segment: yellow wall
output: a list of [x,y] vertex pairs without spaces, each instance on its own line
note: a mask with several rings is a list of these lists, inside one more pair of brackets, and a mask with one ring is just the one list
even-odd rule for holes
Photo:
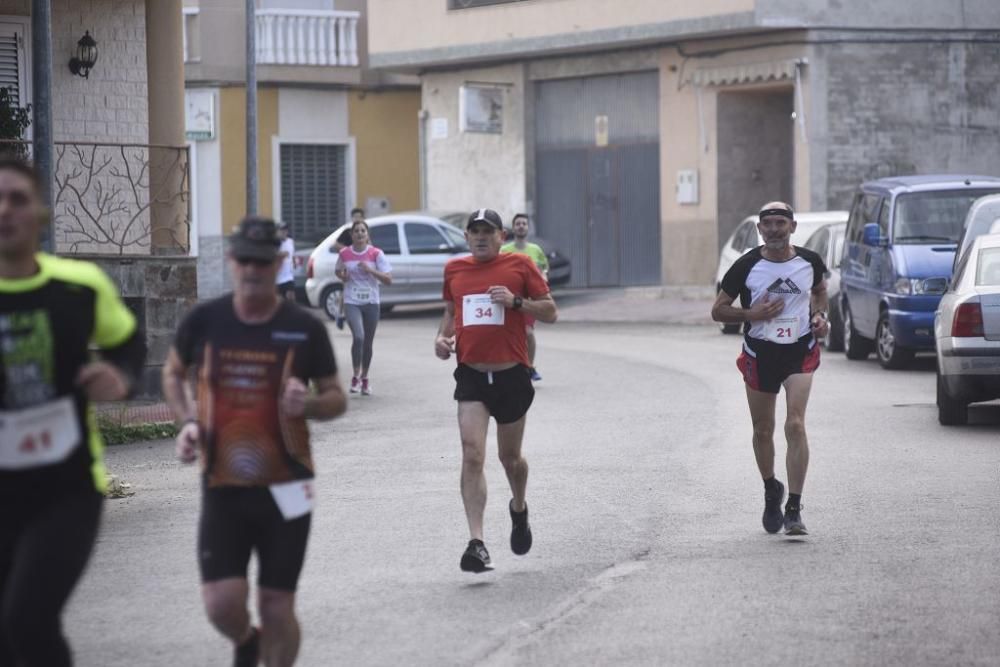
[[[222,172],[220,180],[222,189],[222,228],[224,234],[229,234],[246,211],[246,204],[245,89],[239,86],[220,89],[219,131]],[[267,216],[273,215],[272,199],[272,154],[271,137],[278,133],[278,92],[276,88],[260,88],[258,94],[258,213]]]
[[351,91],[349,98],[349,133],[356,141],[357,181],[356,203],[363,207],[368,197],[383,196],[389,197],[393,212],[416,209],[420,207],[419,177],[418,117],[421,101],[419,90],[406,91]]

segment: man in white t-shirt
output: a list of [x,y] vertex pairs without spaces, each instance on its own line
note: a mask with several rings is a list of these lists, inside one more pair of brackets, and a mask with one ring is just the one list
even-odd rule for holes
[[289,237],[289,227],[287,222],[277,222],[278,237],[281,241],[279,253],[283,255],[282,263],[276,278],[278,296],[295,301],[295,287],[294,282],[293,259],[295,248],[293,239]]
[[[791,206],[783,202],[770,202],[760,209],[758,226],[765,244],[749,251],[737,260],[722,280],[720,292],[711,312],[714,321],[744,325],[744,344],[737,365],[744,379],[753,426],[753,447],[765,489],[765,508],[761,522],[768,533],[778,533],[783,527],[787,535],[805,535],[807,531],[801,517],[801,499],[809,458],[809,448],[805,427],[805,413],[812,385],[813,373],[820,364],[820,348],[817,341],[828,333],[828,300],[823,259],[810,250],[791,245],[790,238],[797,226]],[[786,392],[787,415],[784,427],[787,443],[786,471],[788,476],[788,500],[782,513],[781,506],[786,487],[774,477],[774,440],[776,398],[782,386]],[[739,297],[741,308],[731,305]]]

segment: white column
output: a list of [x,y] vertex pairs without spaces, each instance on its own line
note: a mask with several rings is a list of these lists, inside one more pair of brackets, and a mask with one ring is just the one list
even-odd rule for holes
[[358,19],[354,18],[349,19],[348,40],[349,64],[356,67],[359,63],[358,52],[357,29]]

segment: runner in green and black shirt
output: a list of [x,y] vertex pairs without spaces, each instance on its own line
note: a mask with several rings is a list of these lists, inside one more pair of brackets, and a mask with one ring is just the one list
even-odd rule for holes
[[[132,313],[125,307],[108,277],[92,263],[57,258],[37,251],[40,230],[47,216],[40,195],[38,176],[30,166],[17,160],[0,159],[0,665],[41,665],[58,667],[71,664],[70,650],[61,632],[60,613],[87,563],[97,532],[106,482],[102,456],[103,445],[89,404],[95,400],[119,400],[125,397],[143,365],[145,348]],[[91,345],[101,349],[99,357],[91,354]]]

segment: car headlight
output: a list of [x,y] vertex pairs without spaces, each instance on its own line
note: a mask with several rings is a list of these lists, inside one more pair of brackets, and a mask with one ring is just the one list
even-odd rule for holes
[[923,279],[913,279],[901,278],[897,280],[894,286],[895,293],[901,295],[939,295],[944,294],[948,287],[949,279],[944,277],[935,277]]

